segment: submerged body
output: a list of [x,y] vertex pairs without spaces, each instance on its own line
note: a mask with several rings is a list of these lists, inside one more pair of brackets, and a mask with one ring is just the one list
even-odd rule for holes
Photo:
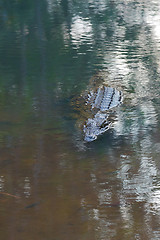
[[85,104],[91,112],[91,117],[88,118],[83,125],[84,141],[89,142],[96,140],[99,135],[100,135],[109,129],[111,123],[108,119],[109,116],[112,109],[122,103],[122,93],[114,88],[110,87],[107,87],[103,85],[99,87],[94,91],[92,89],[87,96]]

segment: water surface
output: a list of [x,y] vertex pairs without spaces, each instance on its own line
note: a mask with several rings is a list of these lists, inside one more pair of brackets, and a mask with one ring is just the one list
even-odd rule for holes
[[[140,0],[134,1],[128,0],[103,0],[99,1],[93,0],[80,1],[64,0],[19,1],[13,0],[8,1],[2,0],[0,4],[0,153],[0,230],[1,240],[11,239],[20,240],[36,239],[41,240],[123,240],[160,240],[160,165],[159,161],[160,147],[160,90],[160,4],[158,0]],[[124,97],[123,105],[116,109],[115,118],[112,128],[92,143],[84,144],[82,140],[81,131],[77,127],[77,120],[73,117],[75,110],[70,102],[86,90],[97,72],[101,72],[107,84],[123,91]]]

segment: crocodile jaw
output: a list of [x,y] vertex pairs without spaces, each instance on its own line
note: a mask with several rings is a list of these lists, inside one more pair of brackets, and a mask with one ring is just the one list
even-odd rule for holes
[[89,118],[84,125],[83,130],[85,137],[84,136],[84,141],[89,142],[91,142],[97,139],[97,136],[101,135],[103,133],[108,130],[108,129],[110,125],[111,124],[107,121],[108,115],[109,114],[103,113],[99,111],[94,117],[95,118]]

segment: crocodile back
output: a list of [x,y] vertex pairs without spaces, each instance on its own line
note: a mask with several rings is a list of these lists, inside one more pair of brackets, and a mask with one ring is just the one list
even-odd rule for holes
[[122,95],[121,91],[116,90],[116,89],[111,87],[101,86],[95,92],[91,91],[90,92],[88,95],[88,100],[87,98],[86,104],[90,104],[92,109],[95,108],[97,108],[99,111],[104,112],[113,108],[121,104],[122,100]]

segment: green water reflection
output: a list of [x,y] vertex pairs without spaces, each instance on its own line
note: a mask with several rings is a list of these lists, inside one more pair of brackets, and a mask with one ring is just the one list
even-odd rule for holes
[[[0,5],[0,151],[0,232],[1,240],[12,239],[83,240],[122,240],[152,240],[160,239],[160,166],[159,162],[160,144],[160,111],[159,107],[160,97],[159,89],[160,85],[160,4],[158,0],[149,1],[141,0],[137,1],[123,0],[89,0],[83,1],[61,0],[21,1],[13,0],[1,0]],[[122,106],[117,108],[113,128],[101,136],[94,142],[87,144],[83,144],[81,131],[76,126],[76,120],[73,116],[74,110],[70,103],[77,96],[87,88],[90,80],[98,72],[103,73],[104,80],[107,84],[123,91],[124,95],[124,102]]]

